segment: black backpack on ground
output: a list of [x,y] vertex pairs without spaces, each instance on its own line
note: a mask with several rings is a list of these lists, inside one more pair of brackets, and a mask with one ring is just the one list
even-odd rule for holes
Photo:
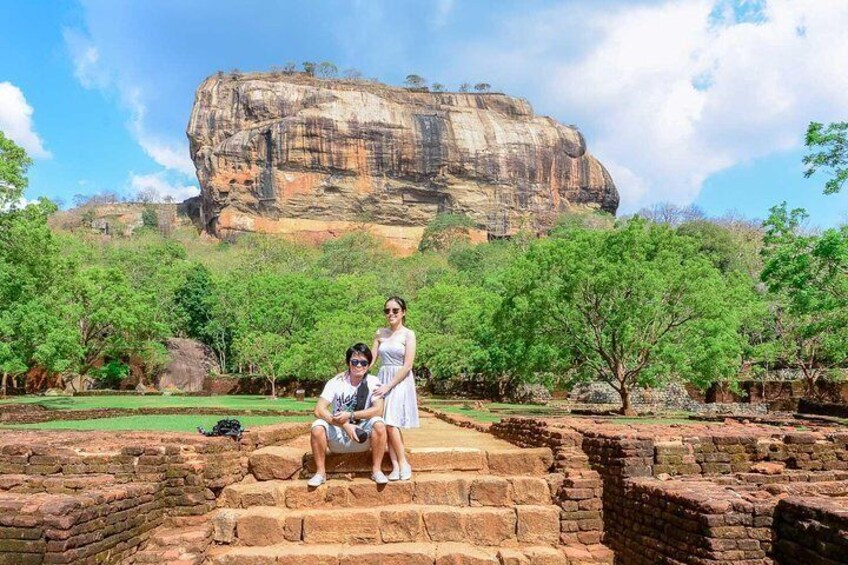
[[237,441],[241,439],[242,435],[245,430],[237,419],[222,419],[217,422],[210,431],[206,431],[203,427],[198,426],[198,432],[208,437],[219,436],[230,437]]

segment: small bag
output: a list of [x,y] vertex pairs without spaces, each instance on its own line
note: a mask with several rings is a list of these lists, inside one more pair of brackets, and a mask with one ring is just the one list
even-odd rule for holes
[[237,419],[222,419],[217,422],[210,431],[206,431],[203,427],[198,426],[198,432],[208,437],[221,436],[226,437],[230,437],[237,441],[241,439],[242,435],[245,430]]

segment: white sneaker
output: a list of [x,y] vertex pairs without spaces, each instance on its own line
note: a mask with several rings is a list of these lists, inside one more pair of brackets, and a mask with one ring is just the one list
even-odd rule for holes
[[400,480],[400,469],[399,467],[395,467],[388,476],[388,480],[391,481],[396,481]]
[[325,483],[326,479],[324,475],[323,475],[317,473],[312,476],[307,483],[309,487],[316,487],[320,486]]
[[382,471],[373,472],[371,477],[374,482],[378,485],[382,485],[386,484],[390,481]]
[[399,480],[405,481],[412,479],[412,470],[410,465],[406,464],[401,466],[399,472]]

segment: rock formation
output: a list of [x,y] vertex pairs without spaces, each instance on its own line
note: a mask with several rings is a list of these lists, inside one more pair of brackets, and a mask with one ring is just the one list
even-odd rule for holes
[[199,341],[183,338],[169,338],[166,344],[170,360],[159,379],[158,386],[159,390],[176,389],[185,392],[197,392],[203,390],[204,381],[207,376],[220,373],[220,369],[217,361],[211,349]]
[[302,239],[319,241],[363,225],[404,252],[415,248],[428,221],[440,212],[464,213],[475,221],[478,238],[510,236],[522,228],[544,230],[560,212],[574,207],[600,209],[614,214],[619,200],[614,183],[601,163],[588,153],[580,131],[534,113],[528,101],[494,93],[436,93],[416,91],[361,81],[321,80],[301,74],[261,73],[228,76],[220,73],[205,80],[198,89],[187,132],[202,191],[199,220],[204,229],[218,236],[245,231],[293,234]]

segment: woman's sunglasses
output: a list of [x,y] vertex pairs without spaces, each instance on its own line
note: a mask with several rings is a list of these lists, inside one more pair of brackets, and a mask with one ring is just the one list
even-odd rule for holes
[[351,365],[357,367],[364,367],[368,365],[368,361],[366,360],[356,359],[352,359],[350,362]]
[[385,315],[394,314],[398,314],[402,311],[401,310],[400,308],[384,308],[384,313]]

